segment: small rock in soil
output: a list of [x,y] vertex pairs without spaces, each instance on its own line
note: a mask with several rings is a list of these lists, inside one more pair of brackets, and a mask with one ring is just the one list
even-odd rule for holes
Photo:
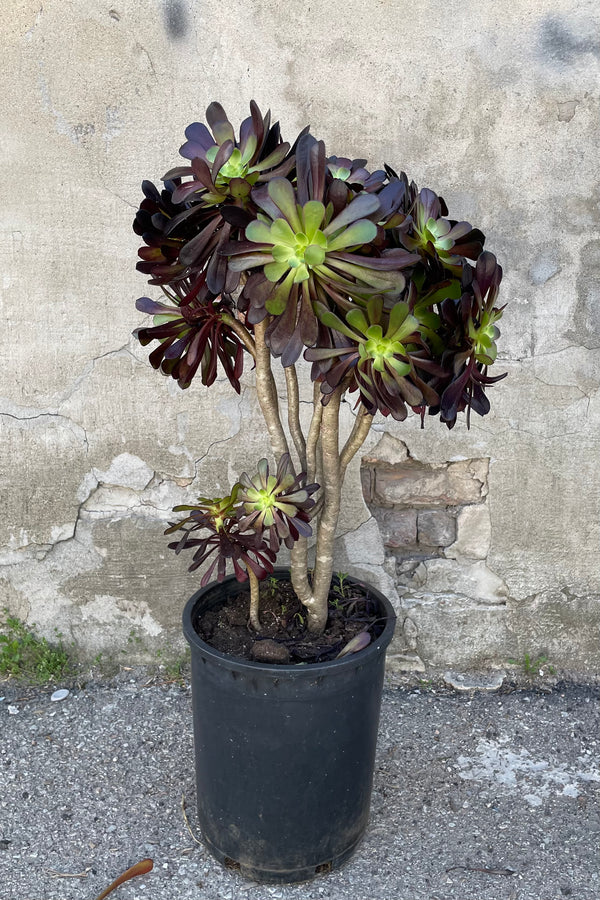
[[252,646],[251,651],[252,660],[262,662],[284,664],[290,662],[290,655],[289,650],[285,646],[270,639],[257,640]]

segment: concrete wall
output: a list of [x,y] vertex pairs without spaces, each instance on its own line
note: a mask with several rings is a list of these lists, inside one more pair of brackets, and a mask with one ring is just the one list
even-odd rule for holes
[[[368,156],[374,166],[386,161],[444,195],[453,215],[481,227],[505,269],[502,356],[497,367],[511,376],[491,391],[492,415],[449,433],[438,422],[378,423],[365,449],[363,499],[358,458],[349,473],[337,563],[340,568],[370,577],[393,595],[402,621],[393,656],[395,666],[497,666],[526,654],[546,653],[554,664],[582,673],[600,670],[600,541],[598,461],[600,413],[600,164],[600,15],[594,0],[405,0],[299,4],[243,0],[5,0],[1,28],[2,276],[0,603],[49,635],[56,626],[88,656],[101,651],[131,660],[179,648],[179,611],[196,584],[166,547],[162,532],[172,504],[211,490],[226,490],[239,469],[265,452],[251,374],[238,398],[223,381],[183,392],[153,371],[129,333],[141,322],[133,301],[146,291],[144,277],[134,272],[137,241],[130,229],[142,177],[158,179],[176,160],[184,128],[216,98],[238,122],[252,97],[279,117],[287,137],[309,122],[333,154]],[[407,529],[407,549],[390,537],[390,516]],[[459,473],[463,492],[447,498],[443,482]],[[414,485],[434,485],[427,508],[414,497]]]

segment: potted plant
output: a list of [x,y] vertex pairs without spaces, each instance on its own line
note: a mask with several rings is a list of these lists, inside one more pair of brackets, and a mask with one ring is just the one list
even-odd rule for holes
[[[166,173],[161,191],[148,181],[133,228],[144,240],[137,266],[163,293],[162,301],[141,297],[136,307],[154,320],[135,332],[143,346],[157,340],[150,363],[185,389],[196,378],[211,386],[220,368],[238,394],[244,363],[254,368],[257,395],[272,449],[241,476],[226,497],[206,497],[174,511],[186,513],[166,529],[175,552],[192,551],[191,571],[205,565],[199,589],[185,606],[184,631],[191,646],[199,816],[205,840],[215,856],[261,881],[295,881],[340,864],[350,855],[366,829],[385,654],[393,632],[394,612],[389,601],[368,585],[333,575],[334,544],[345,470],[365,440],[377,412],[404,421],[409,411],[436,416],[451,429],[462,411],[484,415],[490,410],[485,388],[499,379],[486,373],[496,358],[497,323],[503,312],[496,304],[502,271],[493,254],[483,251],[484,235],[466,222],[451,221],[443,199],[388,167],[369,172],[365,160],[328,156],[324,145],[305,129],[292,145],[282,140],[279,127],[253,103],[237,135],[219,103],[208,106],[205,123],[191,123],[180,151],[186,162]],[[298,376],[300,358],[312,364],[313,402],[310,419],[303,429]],[[354,401],[354,424],[346,441],[340,445],[340,403],[346,394]],[[272,368],[277,359],[285,372],[287,430]],[[289,571],[273,569],[282,544],[290,551]],[[309,558],[309,539],[314,538],[314,563]]]

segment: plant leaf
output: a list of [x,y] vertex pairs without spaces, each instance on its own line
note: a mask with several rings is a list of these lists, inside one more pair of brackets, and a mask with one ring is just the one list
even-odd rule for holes
[[338,659],[349,654],[357,652],[367,647],[371,640],[370,634],[366,631],[362,631],[349,641],[342,649],[337,656],[336,659]]
[[148,857],[127,869],[123,874],[113,881],[109,887],[98,896],[95,900],[103,900],[119,886],[129,880],[140,875],[149,873],[153,867],[153,860]]

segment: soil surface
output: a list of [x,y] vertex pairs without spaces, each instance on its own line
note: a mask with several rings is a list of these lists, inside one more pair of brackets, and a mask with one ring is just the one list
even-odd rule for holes
[[[226,654],[243,659],[277,664],[318,663],[334,659],[354,638],[357,651],[367,645],[384,630],[385,620],[381,618],[378,603],[370,597],[363,587],[336,576],[329,597],[329,614],[325,633],[314,636],[307,631],[306,613],[289,582],[270,578],[261,583],[259,616],[262,627],[260,634],[254,631],[249,622],[250,593],[246,586],[240,584],[240,591],[223,603],[209,609],[198,617],[195,627],[201,638],[212,647]],[[363,632],[366,636],[357,638]]]

